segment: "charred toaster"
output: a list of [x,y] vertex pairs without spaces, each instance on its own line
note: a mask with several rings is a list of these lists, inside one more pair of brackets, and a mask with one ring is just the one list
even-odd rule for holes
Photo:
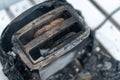
[[[44,10],[43,11],[44,14],[35,18],[34,19],[30,21],[22,27],[18,29],[12,34],[11,38],[12,46],[11,50],[20,57],[21,61],[32,71],[37,70],[39,70],[39,74],[41,78],[41,80],[45,80],[50,76],[63,68],[68,64],[74,59],[76,58],[78,53],[80,49],[86,46],[89,42],[90,34],[90,30],[85,23],[83,19],[79,13],[74,8],[67,4],[63,4],[53,8],[53,2],[51,5],[48,1],[47,3],[50,8],[48,8]],[[54,5],[62,2],[59,1],[54,1]],[[49,11],[45,13],[44,12],[44,11],[48,9],[49,9]],[[40,4],[43,5],[45,5],[45,3]],[[24,24],[24,20],[22,19]],[[41,7],[44,8],[45,6]],[[28,16],[31,17],[33,16]]]
[[[80,17],[74,9],[66,5],[64,5],[52,10],[45,14],[39,17],[33,21],[26,25],[15,33],[12,38],[13,47],[13,51],[18,54],[23,61],[29,68],[34,69],[40,69],[53,62],[60,58],[62,56],[70,53],[70,51],[76,47],[89,36],[90,32],[90,29],[84,25],[82,18]],[[73,50],[72,52],[74,52]]]

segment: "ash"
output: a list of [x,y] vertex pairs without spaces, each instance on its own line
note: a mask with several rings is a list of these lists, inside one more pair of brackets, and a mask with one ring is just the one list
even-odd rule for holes
[[63,69],[52,76],[48,78],[50,79],[47,80],[119,80],[120,78],[120,62],[119,62],[114,59],[109,55],[106,53],[102,51],[92,53],[88,53],[88,52],[86,49],[84,53],[81,57],[79,57],[76,59],[71,63]]

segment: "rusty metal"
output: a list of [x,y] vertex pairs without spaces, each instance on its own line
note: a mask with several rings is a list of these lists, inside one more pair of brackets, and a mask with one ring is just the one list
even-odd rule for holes
[[64,21],[64,18],[61,18],[57,19],[51,22],[50,25],[55,26],[56,26]]
[[62,23],[63,21],[64,23],[64,18],[58,18],[60,19],[56,19],[49,24],[44,26],[40,29],[35,32],[34,37],[37,37],[41,34],[51,29],[52,28],[53,28],[58,25]]

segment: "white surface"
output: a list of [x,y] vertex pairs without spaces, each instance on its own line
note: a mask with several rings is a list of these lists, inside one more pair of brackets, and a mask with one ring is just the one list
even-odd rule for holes
[[[98,4],[99,2],[99,4],[103,9],[107,11],[108,14],[112,13],[113,11],[119,7],[120,7],[120,0],[95,0]],[[118,12],[114,15],[113,14],[113,18],[120,24],[120,11]]]
[[104,15],[100,14],[102,13],[100,12],[87,0],[66,0],[71,3],[72,3],[74,7],[82,12],[83,16],[84,16],[87,23],[91,28],[92,29],[96,28],[105,18]]
[[10,20],[10,19],[7,14],[5,10],[1,10],[0,13],[0,36],[5,27],[9,24]]
[[95,1],[101,5],[103,9],[104,8],[108,13],[110,13],[114,10],[120,6],[120,0],[93,0]]
[[100,43],[104,44],[103,45],[114,58],[120,61],[120,31],[113,25],[109,22],[107,22],[103,27],[96,32],[96,37],[100,42]]
[[47,0],[32,0],[37,4],[38,4],[45,1]]
[[29,0],[24,0],[20,1],[20,2],[15,4],[10,7],[10,9],[14,16],[16,17],[26,10],[33,6],[32,3],[31,4]]
[[113,14],[113,18],[119,23],[120,26],[120,10],[114,15]]
[[9,6],[21,0],[1,0],[0,3],[0,9],[8,8]]
[[2,71],[2,66],[0,62],[0,80],[8,80],[6,76],[4,75]]

